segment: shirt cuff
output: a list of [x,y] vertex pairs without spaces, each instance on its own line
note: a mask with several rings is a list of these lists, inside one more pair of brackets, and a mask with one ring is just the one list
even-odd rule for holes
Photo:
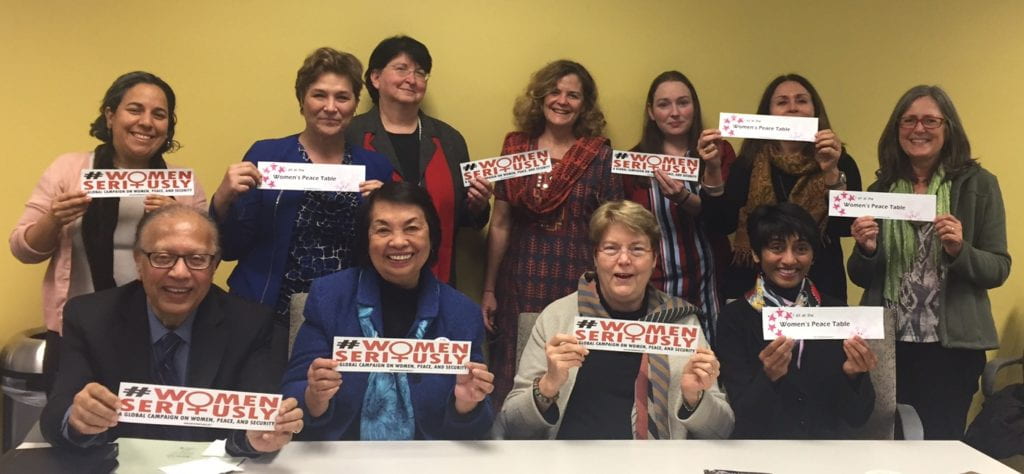
[[71,427],[69,423],[70,412],[72,408],[69,406],[64,415],[61,427],[61,434],[67,441],[76,446],[81,448],[85,448],[99,445],[105,443],[105,437],[103,433],[91,435],[80,434]]

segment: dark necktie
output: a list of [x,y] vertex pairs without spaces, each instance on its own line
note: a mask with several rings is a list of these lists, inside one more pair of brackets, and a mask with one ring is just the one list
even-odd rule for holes
[[175,361],[175,354],[184,341],[180,336],[173,332],[168,332],[153,345],[154,365],[157,382],[166,385],[180,386],[182,382],[176,368]]

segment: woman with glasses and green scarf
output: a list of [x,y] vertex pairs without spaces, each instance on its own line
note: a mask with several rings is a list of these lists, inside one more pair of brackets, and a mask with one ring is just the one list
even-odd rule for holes
[[865,289],[861,305],[885,305],[896,319],[897,402],[914,405],[922,420],[926,439],[961,439],[967,414],[986,360],[985,351],[999,347],[987,290],[998,287],[1008,278],[1011,260],[1007,250],[1005,210],[997,179],[971,157],[969,141],[951,99],[940,87],[918,85],[901,96],[879,140],[877,180],[868,191],[935,195],[937,217],[931,222],[881,220],[863,216],[854,221],[851,231],[857,244],[847,263],[851,281]]

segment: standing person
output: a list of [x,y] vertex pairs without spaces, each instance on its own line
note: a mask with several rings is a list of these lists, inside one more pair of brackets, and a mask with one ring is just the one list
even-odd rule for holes
[[797,74],[780,75],[769,83],[762,96],[756,114],[818,117],[819,129],[814,143],[750,139],[744,140],[738,160],[731,170],[723,197],[706,199],[704,203],[713,218],[714,228],[725,233],[736,233],[733,240],[733,261],[725,276],[725,298],[740,298],[753,284],[756,274],[746,224],[749,214],[760,205],[792,202],[808,210],[818,226],[823,241],[809,275],[821,291],[846,303],[847,283],[840,238],[849,235],[851,219],[828,217],[828,190],[861,190],[861,177],[855,161],[846,153],[842,143],[832,129],[820,95],[807,79]]
[[824,439],[844,437],[845,426],[860,427],[867,421],[874,408],[875,395],[869,372],[877,365],[877,358],[863,339],[856,337],[845,340],[796,340],[783,336],[770,341],[765,341],[762,320],[762,308],[770,307],[846,306],[841,301],[820,292],[807,274],[820,246],[818,227],[807,211],[791,202],[756,208],[748,220],[748,233],[758,267],[758,276],[744,297],[725,305],[719,320],[718,353],[722,367],[722,382],[728,394],[736,422],[732,437],[740,439]]
[[132,252],[135,228],[145,212],[176,202],[199,208],[206,207],[205,193],[196,181],[194,196],[149,196],[91,199],[81,189],[81,171],[85,169],[108,169],[169,168],[163,155],[177,150],[181,145],[175,140],[176,114],[176,97],[171,87],[159,77],[147,72],[137,71],[120,75],[106,91],[99,108],[99,115],[91,125],[89,133],[101,141],[93,152],[78,152],[61,155],[46,170],[34,189],[10,238],[11,251],[18,260],[25,263],[49,262],[43,282],[43,314],[47,330],[44,369],[48,387],[52,386],[52,378],[57,369],[64,304],[72,297],[123,285],[138,278]]
[[533,75],[524,95],[517,99],[514,110],[518,131],[507,134],[502,149],[502,155],[541,149],[549,150],[553,164],[552,172],[505,180],[497,184],[488,240],[487,264],[482,301],[482,310],[486,327],[497,336],[491,346],[492,367],[496,378],[495,399],[501,401],[510,388],[515,374],[518,315],[524,312],[539,312],[554,300],[574,291],[580,275],[594,264],[586,236],[589,217],[604,201],[622,199],[621,179],[611,174],[611,151],[608,139],[602,136],[605,120],[597,101],[597,87],[589,72],[578,62],[559,60],[548,64]]
[[373,50],[368,62],[365,81],[374,106],[365,113],[355,117],[347,134],[350,141],[387,156],[400,179],[421,185],[428,191],[440,216],[441,236],[438,258],[432,269],[441,282],[455,284],[455,245],[457,230],[461,227],[480,229],[487,223],[492,186],[487,180],[474,178],[469,188],[463,187],[459,165],[470,160],[465,140],[459,132],[448,124],[423,112],[421,108],[432,69],[432,57],[424,44],[408,36],[395,36],[384,40]]
[[731,145],[714,129],[703,130],[700,100],[690,80],[679,71],[667,71],[658,75],[649,86],[644,113],[645,118],[641,138],[631,151],[678,156],[699,156],[702,161],[700,182],[675,181],[659,170],[653,178],[623,175],[623,185],[626,198],[639,203],[654,214],[662,231],[660,254],[651,281],[657,288],[694,304],[701,310],[700,319],[706,336],[713,345],[715,323],[722,300],[719,290],[721,266],[730,256],[730,245],[726,235],[707,228],[703,214],[702,194],[721,196],[729,168],[736,158]]
[[576,291],[548,305],[537,319],[519,365],[514,388],[503,407],[499,424],[509,438],[546,439],[725,439],[733,427],[733,414],[718,384],[720,363],[701,332],[696,334],[697,351],[689,356],[629,353],[586,349],[574,335],[574,321],[577,316],[688,325],[698,324],[698,308],[648,285],[656,263],[661,233],[653,215],[637,203],[614,200],[599,207],[588,222],[594,271],[584,273],[578,280]]
[[879,140],[877,181],[869,187],[869,191],[936,195],[937,215],[934,221],[924,223],[859,217],[852,224],[852,234],[857,244],[848,261],[852,282],[865,289],[861,304],[888,307],[896,317],[897,401],[914,406],[921,418],[926,439],[962,439],[966,418],[986,360],[985,351],[998,348],[998,339],[987,290],[1001,286],[1009,276],[1011,258],[1008,253],[1004,204],[997,179],[972,158],[969,140],[950,97],[940,87],[920,85],[909,89],[898,101]]
[[[261,140],[252,145],[242,161],[230,166],[212,200],[210,212],[218,223],[225,260],[238,260],[238,264],[227,280],[232,293],[274,308],[278,316],[278,330],[275,334],[275,343],[281,351],[285,348],[291,298],[293,294],[308,291],[311,280],[351,266],[353,261],[352,246],[355,239],[354,225],[357,209],[363,196],[391,179],[392,168],[384,156],[363,149],[345,138],[345,131],[354,115],[362,88],[362,65],[355,56],[323,46],[306,57],[296,76],[295,93],[306,128],[300,133],[277,139]],[[261,161],[300,163],[365,165],[367,180],[359,184],[361,193],[346,192],[258,190],[263,177],[255,165]],[[282,364],[287,356],[279,352]]]

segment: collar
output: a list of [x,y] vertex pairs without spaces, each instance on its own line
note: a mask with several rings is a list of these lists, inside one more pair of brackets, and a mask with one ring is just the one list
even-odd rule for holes
[[[372,308],[371,318],[375,327],[380,331],[382,327],[382,319],[380,295],[381,278],[378,272],[371,266],[359,268],[356,301],[357,305],[361,308]],[[432,273],[429,268],[425,265],[420,274],[419,286],[420,290],[417,305],[416,321],[437,318],[439,311],[440,298],[439,294],[441,287],[440,283]]]

